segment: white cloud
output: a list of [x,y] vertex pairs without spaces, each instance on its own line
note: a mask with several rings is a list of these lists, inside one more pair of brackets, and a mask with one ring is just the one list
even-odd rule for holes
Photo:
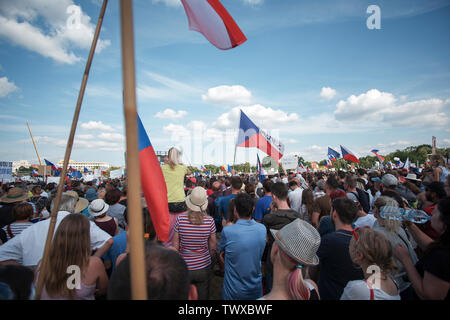
[[322,87],[320,94],[320,97],[324,100],[329,100],[333,99],[336,95],[337,94],[336,90],[329,87]]
[[81,128],[88,130],[107,131],[114,131],[114,130],[111,126],[103,124],[102,121],[90,121],[86,123],[81,123]]
[[187,113],[186,111],[182,110],[176,111],[172,109],[168,108],[161,112],[158,112],[155,116],[156,118],[167,119],[176,119],[184,117]]
[[152,0],[152,3],[156,4],[160,3],[164,3],[166,5],[170,7],[178,7],[182,5],[181,2],[181,0]]
[[[144,100],[152,100],[157,99],[161,100],[166,99],[183,99],[184,96],[191,95],[198,95],[201,91],[196,88],[179,81],[162,75],[147,71],[143,72],[152,80],[150,81],[156,82],[159,86],[151,86],[147,84],[140,85],[137,89],[138,98]],[[175,91],[177,94],[173,95]]]
[[[95,29],[95,25],[90,22],[91,18],[81,10],[81,7],[74,5],[73,0],[62,0],[58,1],[46,0],[31,0],[25,1],[7,0],[3,0],[0,9],[0,36],[7,39],[16,45],[23,47],[29,50],[53,59],[58,62],[72,64],[82,59],[71,50],[78,49],[89,49],[92,41]],[[110,40],[98,40],[96,51],[99,52],[110,44]]]
[[125,136],[119,133],[101,133],[99,136],[100,139],[108,141],[121,141],[119,142],[125,141]]
[[163,127],[163,132],[169,134],[174,138],[172,139],[178,139],[176,138],[188,136],[190,135],[190,131],[185,128],[184,126],[171,123],[168,125]]
[[219,117],[213,124],[214,127],[221,129],[238,128],[240,116],[240,109],[258,126],[262,129],[279,129],[283,125],[299,120],[299,116],[295,113],[287,113],[281,109],[275,110],[271,108],[256,104],[257,105],[236,107],[230,111],[219,116]]
[[77,137],[75,138],[82,140],[89,140],[94,139],[94,136],[90,134],[80,134],[75,136]]
[[263,0],[244,0],[244,4],[251,5],[259,5],[263,3]]
[[340,100],[337,104],[334,113],[336,119],[343,122],[350,121],[361,125],[380,126],[390,125],[395,126],[409,126],[413,127],[422,126],[448,126],[450,123],[450,118],[444,107],[450,105],[450,99],[445,100],[437,99],[431,99],[408,102],[401,104],[397,104],[397,100],[392,93],[382,92],[376,89],[370,89],[367,93],[363,93],[358,96],[353,95],[345,100]]
[[8,77],[1,77],[0,80],[0,98],[3,97],[7,96],[10,93],[18,89],[13,82],[9,82],[7,78]]
[[240,85],[233,85],[231,86],[223,85],[217,87],[209,88],[207,94],[202,96],[202,100],[207,103],[225,105],[229,105],[250,104],[252,99],[252,93],[244,87]]

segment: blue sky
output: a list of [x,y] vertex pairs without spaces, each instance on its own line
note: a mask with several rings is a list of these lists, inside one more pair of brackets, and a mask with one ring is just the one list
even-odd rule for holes
[[[184,10],[178,0],[134,0],[138,111],[156,151],[174,146],[183,147],[185,164],[232,164],[240,107],[260,127],[269,131],[285,144],[285,154],[299,154],[307,160],[325,160],[327,147],[338,148],[341,143],[359,156],[367,156],[374,147],[383,154],[412,145],[431,143],[431,137],[436,135],[438,147],[450,147],[450,1],[367,1],[345,0],[316,1],[276,0],[221,0],[249,40],[239,47],[224,51],[215,48],[199,33],[189,30]],[[26,159],[38,163],[26,126],[29,120],[41,157],[56,162],[63,158],[81,80],[101,4],[100,0],[17,0],[2,0],[0,6],[0,160],[7,161]],[[98,49],[93,61],[71,158],[82,161],[106,161],[114,165],[124,165],[124,137],[119,4],[110,0],[105,16]],[[369,30],[366,25],[368,5],[378,5],[381,10],[381,30]],[[74,30],[67,27],[67,8],[74,5],[81,10],[81,27]],[[236,162],[256,162],[256,149],[238,149]]]

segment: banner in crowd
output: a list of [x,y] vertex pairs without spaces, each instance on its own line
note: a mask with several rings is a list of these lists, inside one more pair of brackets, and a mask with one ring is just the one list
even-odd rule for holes
[[296,169],[298,164],[298,160],[296,157],[292,156],[285,156],[281,159],[281,163],[284,169],[288,170],[292,169]]
[[124,172],[123,168],[121,168],[119,169],[110,171],[110,177],[111,179],[120,178],[123,176]]
[[4,182],[8,182],[13,181],[12,174],[12,162],[5,161],[1,161],[0,164],[0,181]]

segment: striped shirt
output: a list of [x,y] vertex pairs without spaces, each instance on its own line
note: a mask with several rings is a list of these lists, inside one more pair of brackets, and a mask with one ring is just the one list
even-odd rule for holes
[[[14,237],[18,235],[24,230],[33,225],[33,223],[31,222],[26,222],[20,223],[14,222],[9,225],[10,229],[11,232]],[[4,226],[3,229],[7,236],[7,240],[9,240],[12,238],[8,229],[8,226]]]
[[212,217],[206,216],[203,217],[203,224],[199,225],[190,224],[187,214],[183,213],[177,217],[174,228],[174,231],[179,234],[179,252],[185,260],[189,270],[199,270],[208,267],[211,263],[211,257],[209,252],[208,243],[211,234],[217,233],[214,221]]

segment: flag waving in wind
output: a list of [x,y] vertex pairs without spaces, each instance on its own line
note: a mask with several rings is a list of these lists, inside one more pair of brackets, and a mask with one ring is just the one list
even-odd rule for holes
[[382,156],[378,154],[379,150],[375,149],[371,150],[371,152],[375,154],[381,162],[382,164],[385,160]]
[[229,13],[218,0],[181,0],[188,18],[189,29],[197,31],[203,34],[209,42],[220,49],[225,50],[233,48],[245,42],[247,39]]
[[347,148],[346,148],[341,145],[341,149],[342,155],[345,160],[348,160],[353,162],[360,163],[359,159]]
[[139,116],[137,116],[138,132],[138,144],[140,165],[141,181],[143,193],[159,240],[162,241],[168,241],[169,235],[170,218],[168,208],[167,189],[165,180],[158,160],[155,154],[154,150]]
[[262,130],[253,123],[241,109],[240,118],[239,133],[237,143],[237,147],[245,147],[243,148],[255,147],[259,149],[267,154],[271,157],[278,163],[282,157],[284,152],[284,145],[273,137],[269,135]]
[[262,168],[261,164],[258,153],[257,155],[257,172],[259,181],[262,183],[263,179],[264,181],[264,176],[262,172]]
[[328,148],[328,156],[331,161],[337,161],[341,156],[338,152],[329,147]]

